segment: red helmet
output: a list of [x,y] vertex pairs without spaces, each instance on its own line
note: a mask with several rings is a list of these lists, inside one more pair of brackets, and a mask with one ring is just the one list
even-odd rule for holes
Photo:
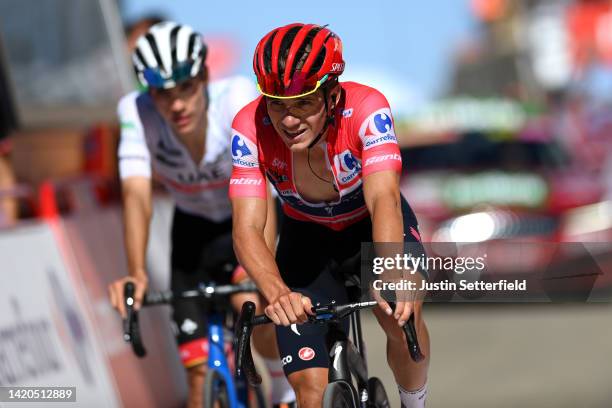
[[286,98],[293,98],[314,92],[331,75],[339,76],[344,71],[344,62],[342,58],[342,44],[340,38],[324,26],[309,24],[294,23],[273,30],[261,39],[256,48],[253,61],[253,67],[257,77],[258,87],[261,93],[269,97]]

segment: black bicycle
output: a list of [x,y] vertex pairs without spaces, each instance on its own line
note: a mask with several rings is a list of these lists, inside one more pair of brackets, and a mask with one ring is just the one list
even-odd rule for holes
[[[244,376],[232,374],[225,353],[225,338],[232,338],[233,334],[230,329],[232,325],[233,312],[228,300],[232,294],[257,291],[255,284],[249,281],[233,285],[223,285],[219,286],[203,284],[192,290],[176,293],[170,291],[150,292],[145,295],[142,306],[166,305],[179,301],[199,300],[203,298],[205,306],[212,306],[201,312],[206,313],[208,322],[208,368],[203,392],[204,398],[204,407],[227,408],[245,408],[249,406],[262,408],[266,407],[265,399],[260,388],[252,387],[254,392],[250,393]],[[124,288],[125,301],[127,316],[123,323],[125,341],[131,343],[133,351],[138,357],[144,357],[146,353],[139,327],[138,314],[134,309],[134,285],[129,281]]]
[[[390,407],[383,383],[377,378],[368,376],[359,310],[376,306],[376,300],[338,305],[333,302],[329,305],[313,307],[314,316],[308,316],[308,324],[327,324],[329,328],[326,339],[330,358],[328,384],[324,393],[323,408],[355,407],[368,408]],[[255,316],[255,305],[251,302],[245,302],[235,328],[236,367],[239,374],[244,374],[252,387],[261,384],[261,378],[255,368],[250,348],[250,338],[253,326],[270,323],[271,319],[264,315]],[[411,357],[416,362],[422,361],[424,357],[420,349],[414,325],[414,313],[403,327]],[[347,316],[350,316],[352,342],[341,328],[340,320]],[[353,387],[353,375],[356,380],[357,388]]]

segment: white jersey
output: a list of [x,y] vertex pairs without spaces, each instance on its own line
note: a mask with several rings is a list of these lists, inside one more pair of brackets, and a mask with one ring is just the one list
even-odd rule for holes
[[231,215],[231,207],[228,195],[228,189],[232,168],[232,158],[230,150],[231,126],[233,118],[240,109],[258,96],[253,83],[241,76],[208,83],[208,100],[206,141],[205,154],[200,163],[194,163],[187,149],[176,137],[168,124],[157,111],[149,94],[136,92],[125,95],[118,104],[118,114],[121,125],[121,135],[118,152],[120,178],[124,179],[134,176],[151,177],[152,172],[166,187],[181,210],[217,222],[227,220]]

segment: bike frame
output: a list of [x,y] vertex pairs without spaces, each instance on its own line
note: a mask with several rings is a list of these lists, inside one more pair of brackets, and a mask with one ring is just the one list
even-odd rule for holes
[[[216,309],[211,311],[201,310],[207,315],[208,329],[207,337],[209,350],[207,368],[216,370],[222,377],[227,390],[230,408],[246,408],[248,404],[248,387],[246,379],[242,373],[232,374],[230,369],[225,351],[224,321],[225,313]],[[143,305],[147,306],[169,304],[178,299],[211,299],[215,296],[225,296],[235,293],[253,291],[255,290],[254,284],[250,283],[236,285],[214,286],[200,285],[195,289],[175,294],[170,291],[148,293],[145,297]],[[126,300],[126,306],[127,318],[123,321],[124,331],[124,340],[131,343],[134,353],[141,358],[147,354],[143,344],[138,321],[138,314],[133,308],[134,285],[129,281],[124,288],[124,296]]]
[[228,393],[230,408],[246,408],[248,403],[248,391],[245,380],[238,377],[234,377],[230,371],[230,369],[225,352],[225,346],[223,316],[219,313],[213,313],[208,316],[208,343],[209,347],[208,366],[209,370],[214,369],[220,373],[224,380]]
[[[353,343],[340,328],[337,323],[330,323],[327,339],[330,361],[328,373],[328,383],[337,382],[341,381],[347,383],[353,391],[355,401],[359,402],[360,406],[364,407],[368,399],[367,387],[368,375],[367,367],[361,329],[360,315],[359,310],[350,315],[351,332],[353,340]],[[357,379],[357,391],[353,385],[351,374]]]
[[[368,376],[361,327],[359,310],[375,306],[377,301],[369,301],[338,305],[333,302],[328,305],[313,307],[313,315],[309,315],[307,324],[328,324],[329,329],[326,338],[326,345],[330,353],[330,367],[328,373],[328,383],[343,382],[351,389],[356,406],[365,407],[369,398],[368,391]],[[272,323],[271,319],[265,315],[255,316],[255,305],[251,302],[245,302],[235,328],[236,348],[236,367],[239,374],[244,374],[250,384],[254,386],[261,384],[261,377],[255,368],[250,348],[250,337],[254,326]],[[403,327],[409,354],[413,361],[418,362],[422,361],[425,357],[421,352],[414,325],[414,313]],[[340,320],[350,314],[354,344],[349,340],[347,335],[340,327]],[[359,395],[353,386],[351,374],[355,376],[358,385]]]

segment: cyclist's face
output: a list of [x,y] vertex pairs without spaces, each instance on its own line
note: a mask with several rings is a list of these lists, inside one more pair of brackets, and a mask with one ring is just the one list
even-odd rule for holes
[[266,98],[267,111],[273,126],[287,147],[293,151],[297,151],[306,149],[322,130],[325,123],[326,117],[323,92],[318,89],[316,93],[302,97],[293,99],[282,99]]
[[202,117],[206,112],[206,105],[207,103],[204,88],[206,82],[202,77],[197,77],[179,83],[176,87],[169,89],[150,88],[149,91],[157,109],[165,120],[169,123],[174,132],[178,135],[184,135],[192,133],[201,122]]

